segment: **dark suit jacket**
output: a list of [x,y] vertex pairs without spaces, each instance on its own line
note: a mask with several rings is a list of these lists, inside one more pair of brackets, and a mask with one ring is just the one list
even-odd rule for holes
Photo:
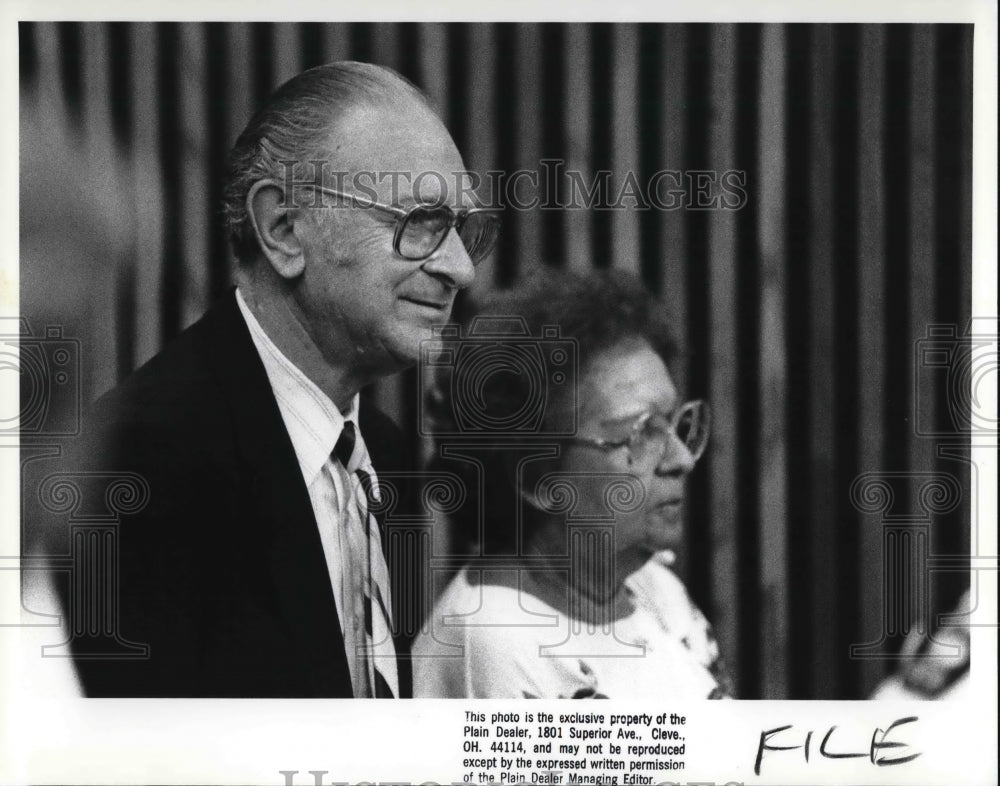
[[[232,292],[219,305],[96,405],[87,447],[88,466],[140,473],[150,485],[150,501],[142,512],[122,517],[119,529],[120,580],[118,634],[126,640],[150,645],[149,659],[77,659],[77,667],[88,696],[351,697],[351,683],[334,598],[308,492],[265,372]],[[361,407],[361,429],[377,471],[401,471],[401,433],[386,416],[367,404]],[[410,682],[401,664],[401,688]]]

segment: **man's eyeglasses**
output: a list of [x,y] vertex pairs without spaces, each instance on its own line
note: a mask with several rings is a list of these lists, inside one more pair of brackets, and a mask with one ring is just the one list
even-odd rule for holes
[[394,215],[396,220],[393,250],[402,258],[413,261],[422,261],[434,254],[441,246],[451,229],[456,230],[473,264],[477,265],[490,254],[495,247],[499,235],[500,221],[493,208],[466,208],[455,210],[447,205],[416,205],[407,209],[396,206],[379,203],[366,197],[317,185],[311,186],[323,193],[349,200],[359,207],[377,209]]
[[702,400],[694,400],[684,404],[669,415],[651,411],[640,415],[632,425],[627,436],[618,440],[593,437],[574,437],[570,442],[607,450],[626,447],[631,462],[646,466],[658,464],[665,456],[672,437],[676,437],[685,447],[695,462],[702,456],[707,445],[711,422],[711,413],[708,404]]

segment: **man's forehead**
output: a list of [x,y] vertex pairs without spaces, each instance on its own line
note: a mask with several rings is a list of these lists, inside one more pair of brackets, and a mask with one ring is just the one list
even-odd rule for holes
[[381,199],[390,199],[397,204],[411,204],[415,202],[442,202],[455,203],[463,201],[460,192],[468,188],[470,176],[465,173],[462,159],[449,134],[439,119],[426,107],[411,99],[400,101],[399,106],[393,103],[360,105],[336,120],[330,136],[330,171],[345,179],[339,186],[357,192],[359,185],[366,190],[375,190]]

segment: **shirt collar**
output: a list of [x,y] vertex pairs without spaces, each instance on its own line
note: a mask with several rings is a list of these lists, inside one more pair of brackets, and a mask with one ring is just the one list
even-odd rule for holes
[[347,419],[354,423],[357,439],[348,471],[352,472],[359,468],[371,470],[370,458],[358,427],[359,395],[355,394],[346,410],[343,414],[330,398],[289,359],[281,351],[268,336],[247,305],[238,287],[236,299],[266,372],[307,485],[312,482],[329,459]]

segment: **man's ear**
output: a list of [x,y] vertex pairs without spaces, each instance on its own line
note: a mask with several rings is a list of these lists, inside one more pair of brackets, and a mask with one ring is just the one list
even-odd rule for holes
[[303,274],[305,262],[301,241],[296,232],[296,223],[303,213],[295,207],[286,205],[284,192],[273,180],[260,180],[252,186],[247,196],[247,210],[260,249],[278,275],[289,281]]

